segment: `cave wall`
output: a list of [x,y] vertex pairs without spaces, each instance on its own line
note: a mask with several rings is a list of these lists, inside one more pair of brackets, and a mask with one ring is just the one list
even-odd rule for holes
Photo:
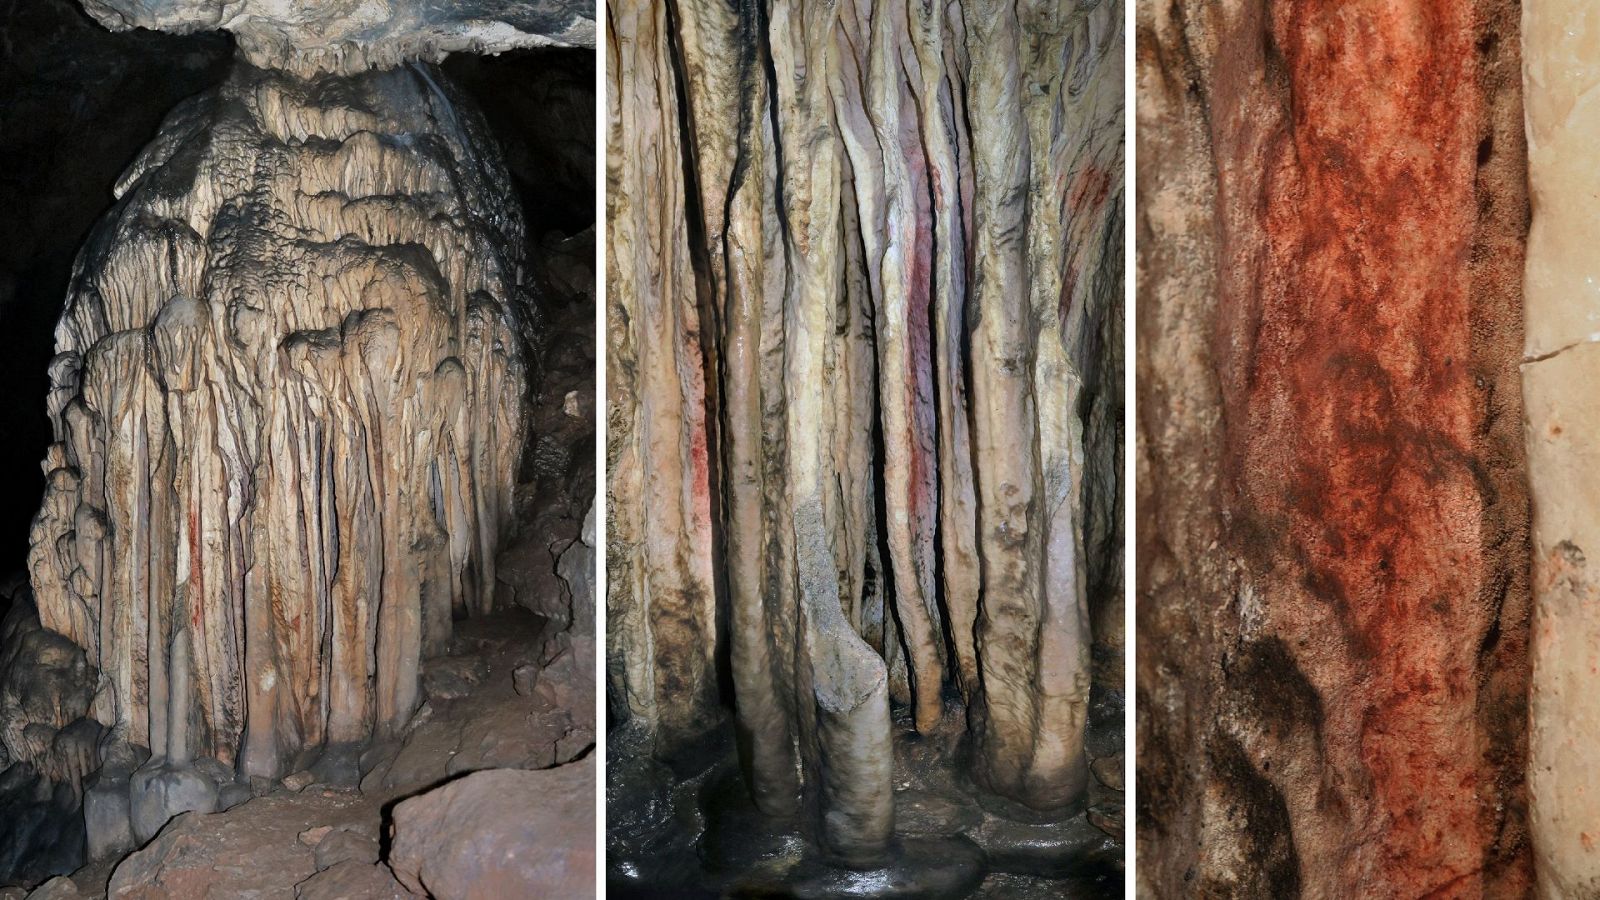
[[1513,2],[1250,2],[1222,5],[1178,1],[1137,5],[1138,170],[1137,546],[1139,882],[1151,896],[1522,896],[1530,881],[1525,765],[1529,627],[1528,502],[1520,424],[1521,265],[1528,214],[1520,84],[1519,9]]
[[[609,680],[613,717],[652,732],[659,755],[682,753],[734,708],[753,797],[766,813],[815,812],[823,844],[844,856],[879,852],[890,836],[890,702],[906,706],[923,734],[963,712],[977,746],[977,777],[997,793],[1040,809],[1062,809],[1083,793],[1091,640],[1103,640],[1105,661],[1120,658],[1120,509],[1122,8],[1118,3],[746,5],[697,2],[620,4],[608,19],[608,264]],[[1098,671],[1115,693],[1120,669],[1112,662]]]
[[1529,173],[1534,215],[1528,242],[1525,286],[1526,328],[1522,367],[1530,490],[1533,501],[1534,604],[1529,752],[1530,819],[1534,839],[1539,896],[1549,898],[1600,895],[1599,813],[1592,799],[1600,785],[1594,757],[1600,717],[1594,682],[1600,671],[1600,629],[1596,585],[1586,560],[1598,541],[1594,474],[1594,405],[1588,389],[1597,370],[1597,268],[1596,238],[1600,233],[1600,180],[1595,163],[1600,117],[1590,96],[1600,73],[1600,18],[1593,4],[1529,0],[1523,20]]

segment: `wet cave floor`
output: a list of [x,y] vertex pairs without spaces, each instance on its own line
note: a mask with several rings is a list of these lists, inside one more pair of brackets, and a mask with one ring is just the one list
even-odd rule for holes
[[894,707],[896,839],[884,867],[858,872],[829,865],[801,834],[796,820],[771,818],[758,812],[746,791],[729,725],[682,758],[666,764],[652,759],[645,737],[631,726],[612,728],[607,742],[607,890],[612,898],[764,897],[769,898],[1012,898],[1121,898],[1124,888],[1123,800],[1123,720],[1121,703],[1097,689],[1092,699],[1086,746],[1093,774],[1085,804],[1053,817],[1042,817],[984,793],[969,776],[965,710],[957,699],[947,698],[943,727],[928,736],[914,732],[909,707]]

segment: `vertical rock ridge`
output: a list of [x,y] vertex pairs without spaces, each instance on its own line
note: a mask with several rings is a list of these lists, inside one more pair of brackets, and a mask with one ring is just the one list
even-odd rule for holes
[[[1520,895],[1530,886],[1520,767],[1528,632],[1527,510],[1512,351],[1521,335],[1517,281],[1526,199],[1514,84],[1518,27],[1508,4],[1259,2],[1224,9],[1192,3],[1139,5],[1140,231],[1139,632],[1141,886],[1153,896],[1273,889],[1308,896]],[[1288,842],[1268,840],[1271,829],[1288,828]]]

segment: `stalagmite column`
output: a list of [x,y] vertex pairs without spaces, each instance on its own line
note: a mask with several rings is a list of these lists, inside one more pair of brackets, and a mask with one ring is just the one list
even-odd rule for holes
[[1600,411],[1592,390],[1600,375],[1600,95],[1600,7],[1576,0],[1533,0],[1525,5],[1523,36],[1529,178],[1533,208],[1525,282],[1526,333],[1522,368],[1534,532],[1533,680],[1529,744],[1530,809],[1540,895],[1547,898],[1600,896],[1600,683],[1600,578],[1589,571],[1589,556],[1600,554],[1600,479],[1596,472]]
[[453,616],[488,612],[523,432],[522,219],[483,121],[430,64],[449,52],[593,41],[592,9],[582,3],[344,4],[287,9],[281,3],[85,2],[110,28],[230,29],[241,57],[225,84],[180,106],[117,185],[118,203],[83,248],[58,330],[48,409],[57,435],[45,462],[50,486],[35,524],[29,565],[42,622],[84,648],[100,679],[91,714],[118,737],[174,767],[208,756],[249,775],[276,776],[309,763],[327,748],[349,748],[398,731],[417,706],[419,659],[447,647]]
[[1141,893],[1154,897],[1520,897],[1530,890],[1523,775],[1528,617],[1526,494],[1517,370],[1524,193],[1516,4],[1497,0],[1253,0],[1229,4],[1151,1],[1139,4],[1138,545],[1139,873]]
[[[951,688],[965,701],[982,783],[1002,796],[1054,813],[1080,801],[1087,776],[1083,739],[1090,677],[1084,479],[1090,453],[1115,474],[1110,443],[1085,447],[1080,392],[1103,347],[1084,333],[1120,308],[1121,8],[1116,2],[1000,4],[726,3],[697,0],[620,6],[607,22],[612,88],[611,545],[612,698],[634,721],[655,729],[657,753],[670,757],[687,745],[681,722],[712,728],[718,698],[733,705],[752,797],[770,815],[805,809],[808,830],[834,858],[868,865],[891,845],[893,794],[890,699],[909,706],[916,729],[930,734],[962,713],[946,701]],[[733,696],[716,693],[723,649]]]

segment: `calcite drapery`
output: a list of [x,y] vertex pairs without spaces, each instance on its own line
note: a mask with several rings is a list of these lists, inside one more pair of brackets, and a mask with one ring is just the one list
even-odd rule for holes
[[821,844],[851,862],[879,853],[892,832],[889,696],[911,703],[919,729],[938,725],[951,683],[968,703],[980,778],[996,792],[1044,810],[1062,809],[1082,793],[1089,657],[1085,540],[1083,388],[1121,303],[1121,7],[1118,3],[760,4],[620,3],[610,15],[609,269],[610,685],[617,709],[655,729],[665,755],[715,722],[724,645],[752,793],[763,811],[785,815],[807,802]]
[[1522,774],[1528,635],[1527,510],[1516,374],[1522,231],[1526,222],[1516,4],[1509,2],[1258,0],[1232,4],[1147,2],[1138,4],[1138,658],[1139,889],[1152,897],[1230,896],[1323,897],[1524,896],[1529,884]]
[[1595,148],[1600,147],[1600,112],[1592,89],[1600,80],[1600,18],[1593,3],[1531,0],[1524,7],[1523,34],[1530,189],[1534,214],[1528,238],[1525,289],[1525,342],[1522,367],[1530,489],[1533,501],[1534,612],[1528,774],[1538,888],[1542,897],[1585,897],[1600,894],[1600,810],[1593,801],[1600,789],[1595,750],[1600,736],[1600,707],[1596,691],[1600,620],[1596,580],[1586,559],[1600,548],[1600,485],[1594,471],[1596,417],[1591,387],[1600,368],[1600,288],[1596,243],[1600,238],[1600,177]]
[[122,740],[176,766],[208,756],[249,775],[278,776],[330,747],[352,747],[400,728],[415,708],[420,657],[444,649],[454,615],[488,610],[495,594],[494,564],[522,440],[521,216],[486,128],[429,64],[401,62],[466,47],[498,49],[553,40],[516,22],[560,23],[559,36],[593,35],[579,6],[495,3],[504,23],[473,7],[393,9],[381,28],[338,30],[360,22],[329,6],[275,21],[284,8],[251,2],[221,9],[189,3],[90,4],[90,10],[113,27],[232,28],[246,56],[220,88],[181,105],[117,185],[119,202],[82,251],[57,334],[49,410],[57,435],[45,463],[50,485],[33,531],[30,568],[42,622],[84,648],[100,679],[90,713]]

